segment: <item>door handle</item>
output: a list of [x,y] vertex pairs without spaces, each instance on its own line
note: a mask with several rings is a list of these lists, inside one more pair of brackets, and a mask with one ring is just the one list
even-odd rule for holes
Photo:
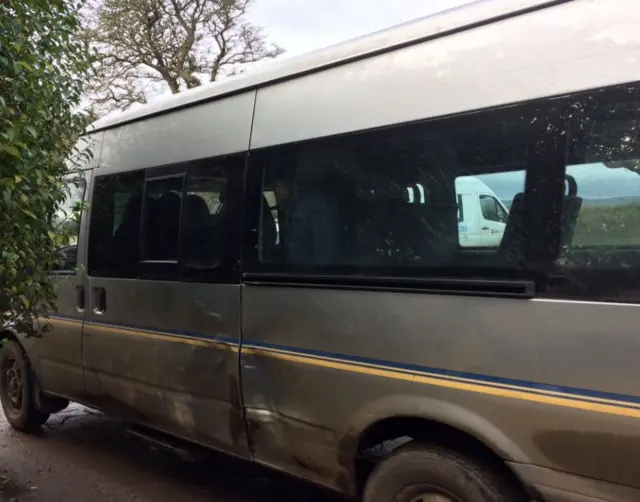
[[94,313],[100,315],[105,313],[107,305],[106,304],[106,290],[101,287],[95,287],[91,289],[93,298],[92,297],[93,311]]
[[85,291],[85,287],[83,286],[76,286],[76,307],[77,311],[82,312],[84,312],[86,305]]
[[489,227],[485,227],[487,226],[480,228],[483,230],[489,230]]

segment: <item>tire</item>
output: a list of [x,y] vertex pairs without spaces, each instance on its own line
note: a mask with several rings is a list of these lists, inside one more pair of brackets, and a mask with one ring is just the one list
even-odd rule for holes
[[37,432],[48,419],[49,415],[38,410],[34,397],[34,384],[33,377],[29,363],[21,347],[16,341],[8,340],[0,350],[0,399],[4,413],[9,423],[14,429],[26,432]]
[[363,502],[524,502],[530,500],[508,479],[466,456],[451,450],[433,445],[412,443],[400,448],[375,468],[365,487]]

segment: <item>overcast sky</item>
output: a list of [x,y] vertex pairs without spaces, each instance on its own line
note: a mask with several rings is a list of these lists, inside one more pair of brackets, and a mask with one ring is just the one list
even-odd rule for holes
[[264,28],[269,40],[277,43],[286,49],[286,56],[293,56],[308,52],[415,19],[437,12],[468,3],[472,0],[254,0],[249,17],[250,21]]

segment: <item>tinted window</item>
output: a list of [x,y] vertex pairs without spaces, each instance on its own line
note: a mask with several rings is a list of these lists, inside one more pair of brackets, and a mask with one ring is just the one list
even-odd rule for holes
[[147,181],[145,191],[143,245],[143,260],[148,261],[162,261],[177,262],[179,257],[180,235],[180,219],[182,202],[183,176]]
[[182,237],[183,247],[183,263],[182,274],[183,280],[195,282],[238,283],[240,271],[240,246],[242,234],[242,216],[244,208],[243,189],[245,161],[245,153],[194,162],[189,164],[185,191],[186,199],[184,204]]
[[568,124],[569,137],[565,166],[565,190],[559,206],[559,246],[548,282],[540,291],[547,296],[621,302],[640,302],[640,92],[636,86],[621,86],[615,88],[583,94],[573,99],[572,121]]
[[455,178],[474,175],[480,179],[501,173],[503,177],[491,189],[510,202],[524,190],[524,172],[536,147],[530,142],[532,117],[512,112],[489,113],[476,117],[397,127],[283,147],[263,151],[258,161],[264,169],[259,260],[266,264],[278,264],[296,267],[427,267],[506,266],[514,263],[505,256],[518,256],[519,263],[523,260],[525,235],[520,233],[499,250],[500,238],[490,244],[492,253],[481,253],[461,247],[459,222],[470,212],[460,207],[461,195]]
[[195,166],[188,176],[184,214],[183,238],[184,248],[184,266],[193,269],[211,269],[219,266],[222,258],[221,249],[229,243],[224,243],[224,230],[226,213],[228,208],[225,199],[227,184],[227,174],[224,168],[212,162],[210,166],[206,164]]
[[146,279],[231,283],[238,280],[240,253],[244,154],[194,161],[174,166],[151,168],[147,172],[141,171],[96,178],[91,224],[89,269],[92,275],[110,277],[138,277]]
[[142,171],[96,177],[92,202],[89,241],[89,259],[88,266],[89,274],[95,276],[132,278],[137,276],[137,268],[139,256],[140,228],[140,219],[142,208],[142,196],[144,175]]
[[634,89],[620,95],[621,101],[611,103],[606,101],[607,94],[596,95],[600,100],[585,98],[579,101],[577,107],[583,111],[585,117],[574,132],[573,148],[566,167],[567,183],[567,194],[564,201],[564,222],[563,251],[559,261],[566,266],[619,268],[640,267],[640,163],[640,96]]

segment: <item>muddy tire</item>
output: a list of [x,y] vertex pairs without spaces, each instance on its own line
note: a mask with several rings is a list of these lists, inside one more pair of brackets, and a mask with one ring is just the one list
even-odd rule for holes
[[507,476],[502,476],[496,471],[462,454],[434,445],[412,443],[397,450],[375,468],[366,485],[363,502],[524,502],[529,500]]
[[29,363],[21,347],[16,341],[8,340],[0,350],[0,399],[4,413],[10,425],[15,429],[26,432],[37,432],[50,416],[38,410],[34,397],[34,384],[33,377]]

